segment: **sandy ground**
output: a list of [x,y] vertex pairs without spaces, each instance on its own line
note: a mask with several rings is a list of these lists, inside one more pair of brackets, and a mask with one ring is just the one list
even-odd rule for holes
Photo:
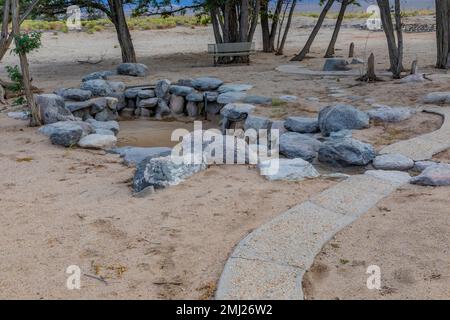
[[[175,187],[143,199],[131,198],[130,186],[133,170],[121,165],[117,156],[90,151],[55,147],[22,122],[7,119],[0,113],[0,242],[0,298],[211,298],[224,263],[235,244],[249,232],[283,211],[332,185],[331,181],[319,180],[296,183],[269,183],[259,176],[256,170],[246,166],[214,167]],[[448,296],[448,276],[446,259],[449,188],[431,189],[410,186],[379,205],[391,211],[375,209],[337,236],[338,248],[327,246],[317,260],[329,270],[326,276],[312,277],[309,297],[316,298],[390,297],[429,298]],[[257,112],[274,118],[283,118],[288,115],[315,115],[323,106],[338,102],[351,103],[364,110],[370,108],[363,98],[374,98],[378,104],[420,106],[420,99],[426,92],[448,90],[448,79],[445,73],[433,70],[435,41],[433,33],[405,34],[405,66],[418,57],[422,72],[437,73],[432,82],[417,84],[400,84],[394,80],[372,84],[359,84],[350,77],[314,78],[277,72],[275,67],[287,63],[306,40],[309,30],[300,27],[301,21],[296,20],[288,41],[285,56],[257,53],[251,65],[213,67],[211,58],[206,55],[206,44],[213,40],[210,28],[177,28],[169,30],[132,31],[139,60],[150,67],[151,73],[147,79],[115,77],[130,84],[151,83],[163,78],[173,80],[207,75],[219,77],[226,81],[251,83],[255,86],[249,93],[276,97],[283,94],[299,95],[299,102],[258,108]],[[121,60],[115,33],[107,31],[90,35],[84,33],[44,34],[42,49],[30,55],[31,70],[35,85],[49,92],[60,86],[78,86],[82,76],[90,72],[114,68]],[[438,129],[441,120],[437,116],[419,114],[409,121],[393,126],[377,126],[356,134],[361,139],[374,143],[377,147]],[[338,56],[345,56],[350,42],[355,42],[357,55],[362,58],[374,51],[378,70],[387,69],[387,52],[383,33],[372,33],[343,28],[338,45]],[[171,125],[145,121],[124,124],[119,143],[152,146],[165,146]],[[386,275],[385,286],[397,292],[382,296],[375,292],[363,293],[360,280],[366,276],[359,261],[380,265]],[[332,31],[326,28],[320,34],[305,65],[319,71],[323,63],[322,57]],[[65,269],[72,264],[79,265],[84,273],[81,291],[67,291]],[[330,96],[332,87],[344,88],[348,94],[363,97],[356,101]],[[0,77],[5,78],[4,65],[17,64],[17,57],[8,54],[0,66]],[[104,58],[100,65],[81,64],[76,61]],[[449,160],[449,154],[445,152],[437,156],[442,161]],[[399,284],[394,271],[402,269]],[[405,281],[410,282],[412,276],[414,285],[398,285]],[[313,96],[319,98],[319,103],[305,99]],[[339,266],[339,259],[346,259],[350,262]],[[257,48],[261,47],[257,33]]]

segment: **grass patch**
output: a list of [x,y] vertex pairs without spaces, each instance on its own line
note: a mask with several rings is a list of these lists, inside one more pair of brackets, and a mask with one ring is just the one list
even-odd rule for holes
[[[430,10],[423,9],[419,10],[411,10],[402,12],[402,16],[404,17],[427,16],[436,14],[434,10]],[[372,15],[365,12],[361,11],[359,12],[347,12],[344,17],[344,19],[367,19]],[[297,15],[301,16],[313,18],[318,18],[320,14],[320,12],[302,12]],[[332,13],[328,13],[326,17],[330,19],[337,19],[339,13],[335,12],[330,12]]]
[[20,162],[30,162],[34,160],[32,157],[23,157],[21,158],[16,158],[16,162],[22,163]]

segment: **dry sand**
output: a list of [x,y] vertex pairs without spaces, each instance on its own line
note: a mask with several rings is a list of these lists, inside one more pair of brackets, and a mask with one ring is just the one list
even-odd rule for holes
[[[0,298],[47,298],[211,298],[224,263],[235,244],[251,230],[334,183],[322,179],[297,183],[266,182],[253,167],[242,166],[214,167],[177,186],[142,199],[131,198],[130,185],[133,169],[122,166],[116,155],[104,155],[100,152],[58,148],[23,122],[11,120],[0,114],[0,257]],[[357,296],[427,298],[448,296],[448,221],[450,190],[446,188],[430,189],[410,186],[379,205],[386,209],[375,209],[338,235],[339,248],[327,246],[318,258],[328,271],[327,276],[313,277],[309,297],[352,298]],[[406,85],[393,81],[359,85],[352,77],[314,78],[277,72],[275,67],[287,63],[305,41],[310,30],[300,28],[301,20],[296,20],[288,41],[285,56],[257,53],[251,65],[213,67],[211,58],[206,55],[206,44],[214,39],[210,28],[177,28],[169,30],[133,31],[132,35],[140,61],[149,65],[151,72],[147,79],[115,77],[131,84],[152,83],[161,78],[173,80],[206,75],[219,77],[228,82],[234,81],[254,84],[250,93],[275,97],[285,94],[298,95],[298,102],[270,107],[259,107],[257,112],[274,118],[282,118],[288,115],[313,115],[329,103],[346,102],[365,110],[370,106],[362,99],[355,101],[330,96],[329,88],[342,87],[351,95],[374,98],[378,104],[420,106],[420,99],[426,92],[448,90],[448,79],[443,74],[430,82]],[[49,92],[60,86],[78,86],[82,76],[90,72],[114,68],[121,60],[115,33],[107,31],[90,35],[83,33],[43,34],[43,49],[30,55],[31,69],[35,85]],[[436,129],[442,121],[434,116],[420,114],[409,121],[395,126],[375,127],[360,133],[362,138],[379,146]],[[375,52],[378,70],[387,69],[387,52],[383,33],[370,33],[353,29],[343,29],[338,44],[338,55],[345,56],[350,42],[355,42],[357,55],[362,58],[370,52]],[[152,146],[165,145],[170,127],[149,122],[124,123],[120,143]],[[434,33],[405,34],[405,65],[418,57],[422,72],[441,73],[434,69]],[[379,263],[386,276],[385,285],[391,294],[361,293],[361,280],[366,276],[358,261],[373,264]],[[322,56],[332,31],[322,30],[312,49],[311,56],[304,64],[318,71],[323,63]],[[80,265],[84,274],[81,291],[67,291],[65,269],[72,264]],[[5,78],[4,66],[18,61],[13,55],[7,55],[0,65],[0,77]],[[98,65],[80,64],[76,60],[97,59],[105,59]],[[440,160],[449,160],[449,153],[441,153]],[[352,262],[343,265],[337,263],[341,258]],[[319,103],[306,100],[312,96],[319,98]],[[145,137],[146,125],[158,131],[148,131]],[[259,34],[255,38],[260,49]]]

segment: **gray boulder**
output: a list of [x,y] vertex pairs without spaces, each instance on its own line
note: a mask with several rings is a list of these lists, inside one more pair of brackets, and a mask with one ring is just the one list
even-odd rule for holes
[[221,108],[222,110],[223,105],[213,102],[212,103],[208,103],[205,109],[207,110],[205,111],[209,114],[215,115],[220,113]]
[[418,176],[412,178],[410,182],[414,184],[425,186],[450,186],[450,164],[437,164],[427,168]]
[[158,98],[148,98],[150,99],[145,99],[139,100],[138,104],[136,105],[140,108],[154,108],[157,106],[160,99]]
[[124,93],[126,89],[126,85],[123,82],[119,81],[107,81],[107,82],[111,89],[113,93]]
[[232,121],[234,121],[245,120],[250,113],[255,109],[255,106],[249,104],[235,103],[231,103],[226,105],[221,109],[220,114],[224,117]]
[[69,131],[81,129],[82,136],[90,134],[94,132],[94,128],[90,123],[81,121],[61,121],[41,126],[38,130],[38,132],[44,135],[49,137],[55,133],[60,133],[65,131]]
[[205,91],[213,91],[219,88],[223,83],[223,81],[217,78],[211,77],[201,77],[191,81],[193,87],[198,90]]
[[110,135],[115,136],[115,133],[113,131],[104,129],[97,129],[93,132],[96,134],[103,135]]
[[70,111],[65,107],[65,103],[63,98],[55,94],[41,94],[34,97],[42,118],[43,124],[47,124],[54,123],[60,121],[71,121],[76,120]]
[[184,161],[180,158],[175,158],[171,156],[155,158],[149,157],[140,162],[137,166],[133,181],[133,192],[140,192],[148,187],[152,187],[156,189],[159,189],[178,184],[186,178],[196,173],[206,169],[206,165],[203,161],[202,156],[198,155],[198,161]]
[[218,90],[219,93],[234,92],[238,92],[247,91],[251,89],[252,89],[253,86],[249,84],[242,84],[232,83],[230,84],[225,84],[219,87]]
[[422,172],[429,167],[439,164],[438,162],[430,161],[416,161],[414,167],[414,171],[418,172]]
[[137,97],[139,97],[141,99],[147,99],[156,97],[156,94],[154,90],[140,90],[139,92],[138,90]]
[[169,91],[171,83],[169,80],[165,79],[163,80],[161,80],[157,81],[155,89],[156,98],[157,97],[161,99],[168,99],[169,97]]
[[287,130],[284,125],[285,121],[283,120],[276,120],[272,122],[271,129],[272,135],[274,132],[278,132],[279,136],[280,136],[288,131]]
[[244,92],[237,92],[231,91],[229,92],[223,93],[218,96],[217,98],[217,102],[221,104],[227,104],[236,102],[240,101],[247,96],[246,95]]
[[174,114],[182,114],[184,111],[185,100],[183,96],[172,94],[169,102],[169,106],[171,110]]
[[333,58],[329,58],[331,59],[326,59],[326,61],[323,68],[323,71],[347,71],[352,69],[348,67],[348,63],[345,59]]
[[272,98],[270,97],[259,96],[255,95],[250,95],[252,96],[246,96],[241,100],[245,103],[263,105],[268,105],[272,104]]
[[[273,181],[277,180],[298,181],[303,181],[301,180],[316,178],[320,176],[316,169],[315,169],[311,163],[299,158],[294,159],[274,159],[262,161],[258,166],[260,170],[261,175],[263,175],[269,180]],[[278,170],[275,169],[278,165]]]
[[106,108],[101,111],[95,114],[95,120],[103,122],[118,120],[118,115],[117,111],[108,109],[109,108]]
[[321,131],[324,136],[329,136],[331,132],[339,131],[345,129],[361,129],[369,127],[369,117],[366,113],[359,110],[352,106],[348,105],[336,105],[332,106],[329,106],[321,110],[319,114],[319,127]]
[[245,122],[245,130],[252,129],[257,130],[255,131],[264,130],[270,130],[272,124],[271,120],[265,117],[252,115],[248,115]]
[[412,169],[414,166],[414,161],[406,156],[399,154],[385,154],[376,157],[373,161],[373,166],[377,169],[381,170],[385,170],[406,171]]
[[60,94],[63,98],[67,100],[84,101],[88,100],[93,97],[92,96],[92,92],[88,90],[85,90],[73,88],[74,89],[65,89],[60,92]]
[[126,89],[124,93],[126,98],[129,99],[136,99],[140,91],[142,91],[142,89],[140,88],[128,88],[130,89]]
[[156,158],[169,156],[171,153],[171,148],[161,147],[148,147],[150,148],[142,147],[122,147],[118,148],[115,148],[110,151],[113,153],[119,154],[123,159],[124,163],[129,166],[133,166],[136,165],[145,159],[149,160],[151,158]]
[[185,97],[186,96],[193,92],[194,92],[194,90],[193,88],[188,86],[172,85],[170,88],[169,92],[174,95],[181,96]]
[[434,104],[438,105],[442,104],[446,104],[450,103],[450,92],[433,92],[428,94],[424,97],[423,102],[427,104]]
[[186,100],[190,102],[202,102],[203,100],[203,95],[197,92],[192,92],[186,96]]
[[292,102],[296,102],[298,99],[298,97],[294,95],[283,95],[279,97],[279,99],[285,102],[291,103]]
[[171,111],[168,105],[165,100],[161,99],[159,99],[157,107],[155,113],[156,113],[155,116],[157,119],[162,117],[167,116],[171,114]]
[[148,75],[149,74],[149,70],[147,66],[143,64],[139,63],[123,63],[117,66],[117,73],[120,75],[124,75],[140,77],[144,77]]
[[319,150],[319,155],[318,157],[319,161],[333,165],[346,166],[363,166],[368,164],[377,156],[372,145],[353,139],[347,138],[349,139],[338,139],[326,141]]
[[21,111],[17,112],[8,112],[7,116],[13,119],[20,120],[29,120],[30,116],[31,115],[27,112]]
[[93,96],[107,96],[113,93],[113,89],[107,81],[101,79],[98,79],[94,80],[88,80],[82,83],[80,87],[83,90],[91,91]]
[[112,135],[91,134],[81,138],[78,142],[78,146],[82,148],[93,149],[110,149],[114,147],[117,142],[117,138],[113,135]]
[[186,106],[186,111],[189,117],[197,117],[199,114],[199,110],[198,105],[197,103],[192,101],[188,101],[187,105]]
[[119,125],[117,121],[109,121],[101,122],[94,119],[89,119],[85,121],[87,122],[86,123],[90,124],[94,130],[100,129],[109,130],[113,131],[116,136],[118,134],[120,129]]
[[83,82],[91,80],[101,79],[106,80],[107,78],[108,77],[114,75],[114,72],[110,71],[97,71],[99,72],[94,72],[87,75],[82,78],[82,80]]
[[311,162],[316,158],[317,154],[317,150],[322,146],[321,142],[313,138],[303,134],[293,132],[289,132],[281,135],[279,142],[279,149],[280,153],[286,157],[291,159],[296,158],[300,158],[309,162]]
[[207,91],[209,92],[205,92],[207,101],[210,102],[217,102],[217,101],[219,94],[218,92],[212,91]]
[[375,108],[368,111],[367,114],[369,115],[370,119],[383,122],[400,122],[408,119],[412,117],[413,113],[411,109],[407,107],[393,107],[381,105],[375,105]]
[[318,121],[317,118],[294,117],[288,117],[290,118],[287,118],[284,124],[287,130],[294,132],[303,133],[315,133],[319,131]]
[[189,87],[194,88],[193,81],[195,80],[191,79],[181,79],[177,81],[176,85],[181,86]]

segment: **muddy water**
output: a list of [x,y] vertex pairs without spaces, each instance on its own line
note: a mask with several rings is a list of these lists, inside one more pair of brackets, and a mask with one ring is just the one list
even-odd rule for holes
[[[192,132],[194,128],[194,124],[192,121],[188,122],[174,121],[163,121],[141,120],[133,120],[129,121],[120,121],[120,132],[118,138],[118,146],[155,147],[173,147],[180,141],[171,141],[172,132],[177,129],[185,129]],[[216,128],[216,125],[208,121],[202,121],[202,128],[205,129]]]

